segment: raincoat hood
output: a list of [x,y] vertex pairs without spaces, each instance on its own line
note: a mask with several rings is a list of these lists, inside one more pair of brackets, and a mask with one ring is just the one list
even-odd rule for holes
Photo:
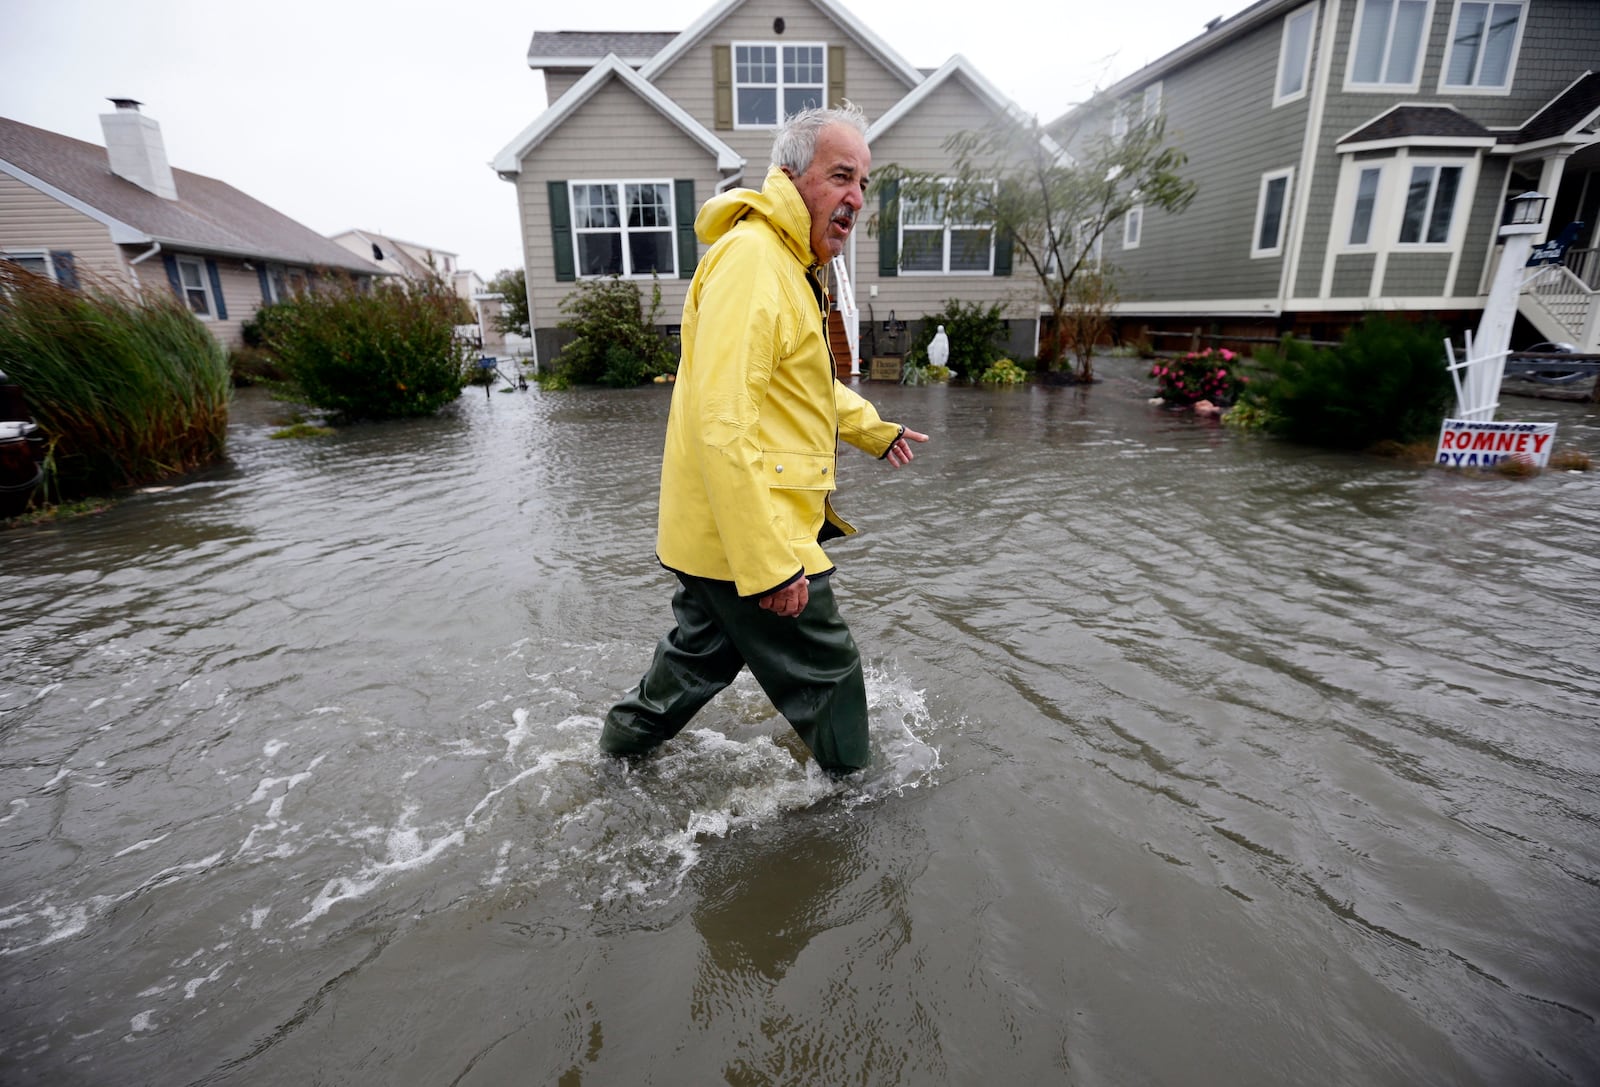
[[816,263],[810,244],[811,216],[792,180],[778,167],[769,167],[761,190],[735,189],[708,200],[702,207],[695,220],[695,231],[701,243],[712,245],[742,220],[751,216],[758,216],[768,221],[776,231],[784,246],[804,265],[808,267]]

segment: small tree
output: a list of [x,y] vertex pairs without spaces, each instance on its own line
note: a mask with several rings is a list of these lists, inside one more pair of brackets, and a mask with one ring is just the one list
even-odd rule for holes
[[531,317],[528,300],[525,268],[501,270],[489,283],[489,291],[503,296],[500,312],[493,318],[494,329],[499,333],[531,338]]
[[[1178,213],[1192,201],[1197,186],[1179,176],[1187,156],[1165,144],[1165,121],[1159,113],[1133,123],[1119,136],[1110,132],[1110,102],[1103,98],[1073,113],[1073,126],[1053,137],[1033,117],[1004,116],[986,130],[957,132],[944,143],[952,158],[947,168],[919,173],[890,164],[876,175],[899,186],[901,196],[943,208],[947,222],[992,223],[998,242],[1008,245],[1038,284],[1055,330],[1066,331],[1073,326],[1072,312],[1094,308],[1086,301],[1098,297],[1109,312],[1110,270],[1099,268],[1099,241],[1108,228],[1138,205]],[[1041,345],[1040,369],[1056,370],[1066,345],[1062,335]],[[1075,378],[1092,381],[1092,354],[1079,355]],[[1074,283],[1085,272],[1097,275],[1101,282],[1088,294]],[[877,223],[881,233],[896,231],[896,221]]]
[[1110,329],[1111,312],[1118,297],[1112,273],[1108,268],[1081,270],[1067,285],[1065,311],[1062,315],[1065,324],[1057,326],[1056,333],[1062,348],[1072,354],[1077,363],[1075,373],[1079,380],[1091,380],[1093,373],[1093,350]]

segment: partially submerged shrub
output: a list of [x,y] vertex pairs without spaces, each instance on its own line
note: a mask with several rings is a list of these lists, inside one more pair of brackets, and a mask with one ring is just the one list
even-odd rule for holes
[[906,364],[924,366],[929,364],[928,347],[942,325],[949,345],[949,356],[945,366],[952,372],[970,380],[976,380],[992,362],[1002,357],[1009,332],[999,304],[986,305],[949,299],[940,313],[923,316],[921,327],[906,354]]
[[1567,471],[1591,471],[1593,466],[1592,458],[1586,453],[1573,449],[1568,449],[1554,452],[1549,459],[1549,466],[1552,470]]
[[[656,324],[662,304],[659,283],[653,286],[651,307],[646,314],[638,287],[631,282],[614,277],[582,281],[560,306],[563,311],[572,315],[557,326],[575,332],[575,339],[568,343],[552,361],[552,371],[570,384],[599,384],[614,387],[627,387],[651,381],[658,374],[676,373],[677,356],[672,344],[658,332]],[[555,387],[540,380],[542,388]]]
[[1200,352],[1191,352],[1177,359],[1156,361],[1149,375],[1157,380],[1159,397],[1170,404],[1191,405],[1203,400],[1218,405],[1232,404],[1248,382],[1240,369],[1238,358],[1233,351],[1208,349]]
[[136,298],[87,281],[81,289],[69,289],[0,260],[0,369],[24,389],[30,409],[50,448],[48,486],[59,500],[104,494],[116,488],[148,483],[210,463],[224,451],[231,391],[226,354],[204,325],[167,291],[153,291]]
[[321,282],[318,291],[275,306],[260,326],[264,345],[277,359],[286,377],[285,394],[319,409],[354,418],[385,419],[431,415],[457,398],[470,376],[468,347],[454,337],[457,296],[438,280],[408,285],[386,283],[371,287],[346,279]]
[[1011,360],[1002,358],[986,368],[978,379],[980,384],[991,385],[1012,385],[1024,382],[1028,379],[1029,373]]
[[1436,435],[1455,392],[1443,359],[1444,330],[1435,324],[1414,324],[1398,318],[1373,315],[1350,330],[1337,348],[1325,349],[1286,336],[1277,348],[1258,351],[1253,361],[1260,370],[1245,397],[1266,411],[1271,432],[1295,441],[1332,448],[1365,449],[1386,438],[1403,444]]

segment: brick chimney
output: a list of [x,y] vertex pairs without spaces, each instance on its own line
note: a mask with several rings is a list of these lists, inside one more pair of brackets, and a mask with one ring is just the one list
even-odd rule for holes
[[158,122],[140,113],[140,102],[131,99],[111,98],[117,110],[100,116],[112,172],[117,175],[164,199],[177,200],[174,177],[168,161]]

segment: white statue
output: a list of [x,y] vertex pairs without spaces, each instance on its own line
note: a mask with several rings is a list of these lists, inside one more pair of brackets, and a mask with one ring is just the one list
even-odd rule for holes
[[941,367],[948,367],[949,351],[949,343],[943,325],[939,325],[935,334],[928,346],[927,351],[930,364]]

